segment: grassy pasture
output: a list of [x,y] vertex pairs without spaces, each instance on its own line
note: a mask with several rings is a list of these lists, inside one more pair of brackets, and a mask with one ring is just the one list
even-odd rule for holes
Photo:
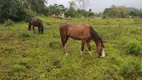
[[[33,31],[28,31],[27,29],[28,23],[24,22],[17,23],[7,26],[4,24],[0,24],[0,79],[3,80],[142,80],[142,51],[139,52],[139,55],[135,55],[137,52],[134,54],[129,54],[129,50],[128,46],[129,42],[133,41],[134,43],[138,41],[140,46],[142,45],[142,19],[90,19],[92,18],[84,19],[86,18],[81,19],[77,18],[67,19],[61,19],[63,20],[42,16],[37,17],[43,21],[45,31],[43,35],[38,34],[34,34]],[[105,46],[106,58],[99,58],[95,48],[95,44],[92,40],[91,45],[93,55],[91,57],[87,52],[87,48],[85,45],[85,49],[83,53],[83,57],[79,57],[81,44],[81,41],[77,41],[75,40],[69,39],[67,46],[67,49],[69,54],[67,57],[65,54],[60,40],[59,27],[60,23],[64,22],[71,22],[76,24],[81,23],[87,23],[91,25],[98,33],[101,36]]]

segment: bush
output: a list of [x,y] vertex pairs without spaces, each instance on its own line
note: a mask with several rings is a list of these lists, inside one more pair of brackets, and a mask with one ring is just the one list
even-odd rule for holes
[[122,65],[120,69],[120,73],[124,78],[130,80],[128,79],[132,80],[136,80],[139,76],[140,77],[142,73],[142,68],[141,61],[137,60],[129,59],[127,60],[125,60],[125,61]]
[[13,73],[18,72],[24,71],[25,69],[25,67],[17,64],[16,64],[12,66],[12,70],[11,70]]
[[31,37],[31,33],[29,32],[21,32],[20,35],[20,37],[26,38]]
[[27,14],[26,10],[25,12],[25,8],[22,4],[21,6],[21,2],[20,4],[18,0],[9,0],[11,1],[7,0],[3,0],[1,1],[0,2],[1,6],[0,7],[0,23],[4,23],[5,21],[9,19],[16,22],[21,21],[27,20],[30,16],[31,18],[31,15],[29,14]]
[[25,17],[25,21],[28,21],[30,18],[35,16],[35,13],[31,10],[26,9],[24,10],[27,16]]
[[15,23],[11,20],[9,19],[5,21],[4,24],[6,26],[8,26],[13,24]]
[[136,40],[132,40],[130,41],[129,41],[127,46],[128,48],[128,52],[129,54],[140,55],[142,53],[142,49],[141,42]]

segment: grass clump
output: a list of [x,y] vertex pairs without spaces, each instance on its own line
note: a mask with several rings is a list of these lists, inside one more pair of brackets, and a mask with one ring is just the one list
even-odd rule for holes
[[137,60],[138,59],[134,60],[132,59],[129,59],[125,60],[125,61],[122,65],[120,69],[120,71],[121,75],[125,78],[123,79],[130,80],[135,80],[140,77],[142,76],[142,68],[141,61]]
[[142,53],[142,49],[141,42],[137,40],[130,40],[128,43],[127,48],[128,46],[128,52],[129,54],[140,55]]
[[30,32],[26,31],[24,32],[20,32],[20,37],[27,38],[32,36],[32,34]]
[[15,23],[10,19],[9,19],[5,21],[4,24],[5,26],[9,26]]

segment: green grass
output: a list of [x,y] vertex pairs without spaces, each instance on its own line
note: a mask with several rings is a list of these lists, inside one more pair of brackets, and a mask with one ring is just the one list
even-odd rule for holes
[[[42,16],[37,17],[43,21],[45,31],[43,35],[37,33],[35,34],[31,31],[27,30],[28,23],[23,22],[17,23],[13,23],[12,25],[6,26],[4,24],[0,25],[0,79],[3,80],[142,80],[142,52],[139,56],[129,54],[128,42],[134,39],[142,43],[142,19],[90,19],[92,18],[84,19],[73,18],[71,19],[63,19],[63,20]],[[87,23],[91,25],[98,33],[101,36],[105,46],[106,58],[99,58],[96,52],[95,44],[93,41],[91,42],[92,52],[93,55],[91,57],[87,52],[87,48],[85,45],[85,49],[83,53],[83,57],[80,57],[80,53],[81,41],[69,39],[67,46],[67,48],[69,55],[67,56],[65,55],[60,39],[59,28],[59,24],[64,22],[81,23]]]

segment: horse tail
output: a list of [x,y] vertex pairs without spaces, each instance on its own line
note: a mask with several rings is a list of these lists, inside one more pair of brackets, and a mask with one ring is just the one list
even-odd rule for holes
[[29,30],[31,30],[31,20],[33,19],[29,19],[28,31]]

